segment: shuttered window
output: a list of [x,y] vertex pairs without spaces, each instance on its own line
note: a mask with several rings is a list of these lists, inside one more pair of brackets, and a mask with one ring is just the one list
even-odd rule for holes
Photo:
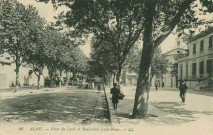
[[207,60],[207,73],[212,73],[213,67],[213,60],[211,59],[209,60]]
[[201,61],[200,63],[200,67],[199,68],[200,74],[203,74],[204,72],[204,61]]
[[213,46],[213,36],[210,36],[209,39],[209,48],[212,48]]
[[200,51],[201,53],[204,49],[204,40],[201,40],[200,43]]
[[196,74],[196,63],[192,63],[192,75],[195,76]]
[[196,52],[196,44],[193,44],[193,54],[197,53]]
[[188,78],[188,65],[186,65],[186,78]]

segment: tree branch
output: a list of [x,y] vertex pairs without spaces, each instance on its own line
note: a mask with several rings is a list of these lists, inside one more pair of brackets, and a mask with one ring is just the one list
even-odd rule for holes
[[177,13],[172,20],[169,27],[167,31],[166,31],[161,35],[154,41],[154,47],[157,48],[170,34],[178,23],[179,23],[182,16],[185,12],[190,6],[191,3],[195,1],[196,0],[185,0],[181,5],[179,8],[178,12]]
[[39,75],[36,73],[34,63],[33,66],[33,70],[36,76],[38,77]]

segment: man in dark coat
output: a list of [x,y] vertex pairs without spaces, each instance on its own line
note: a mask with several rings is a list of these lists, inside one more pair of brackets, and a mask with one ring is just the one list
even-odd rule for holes
[[112,95],[112,101],[114,109],[117,109],[117,105],[119,101],[119,96],[120,92],[119,88],[118,88],[116,83],[113,84],[113,89],[112,87],[110,92]]
[[186,92],[188,88],[185,81],[182,79],[180,81],[180,88],[179,86],[180,92],[180,96],[181,98],[183,103],[185,103],[185,100]]

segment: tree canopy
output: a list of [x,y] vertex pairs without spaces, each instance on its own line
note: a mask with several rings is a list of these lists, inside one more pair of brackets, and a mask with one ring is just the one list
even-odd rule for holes
[[[118,73],[119,75],[123,64],[129,51],[138,39],[142,36],[142,50],[140,62],[139,73],[137,85],[133,112],[133,116],[142,116],[143,118],[147,117],[148,103],[150,86],[149,79],[149,69],[152,63],[155,51],[161,44],[172,32],[181,33],[191,32],[200,25],[204,25],[208,23],[212,23],[213,20],[207,21],[204,19],[199,18],[199,16],[208,12],[212,12],[213,6],[212,1],[202,0],[198,1],[194,0],[126,0],[73,0],[69,1],[65,0],[36,0],[46,2],[52,1],[55,6],[67,6],[70,10],[64,14],[61,14],[58,18],[63,22],[74,29],[76,35],[81,36],[92,32],[99,42],[108,42],[114,47],[113,51],[117,56],[119,69]],[[202,7],[204,5],[206,9]]]
[[44,19],[40,17],[36,9],[31,5],[25,7],[25,6],[20,3],[16,0],[6,1],[8,0],[3,0],[0,4],[0,24],[1,28],[0,35],[2,39],[1,42],[3,49],[13,57],[16,67],[16,86],[20,85],[19,84],[19,68],[23,63],[27,63],[32,66],[35,73],[39,78],[42,73],[44,66],[47,66],[50,72],[50,76],[55,70],[64,71],[69,71],[78,70],[78,72],[84,72],[87,68],[87,58],[79,48],[75,46],[72,40],[67,36],[65,32],[60,32],[53,26],[48,24]]

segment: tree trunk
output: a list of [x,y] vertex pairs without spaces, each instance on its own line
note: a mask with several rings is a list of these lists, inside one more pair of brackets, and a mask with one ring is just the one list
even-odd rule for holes
[[37,90],[41,89],[40,88],[40,80],[41,72],[39,70],[39,73],[37,77],[38,81],[37,79]]
[[19,67],[20,67],[18,63],[16,61],[16,87],[15,92],[18,91],[20,83],[19,82]]
[[113,84],[116,83],[116,74],[113,74]]
[[52,71],[51,67],[49,67],[49,71],[50,81],[50,88],[54,87],[53,86],[53,69]]
[[[150,82],[152,82],[153,76],[154,78],[155,73],[150,73],[151,78],[150,76]],[[150,71],[149,70],[149,72],[150,72]]]
[[148,107],[149,93],[150,89],[149,70],[153,56],[154,48],[153,38],[152,34],[153,28],[153,18],[155,10],[155,3],[154,5],[153,1],[147,1],[146,3],[147,5],[146,6],[147,8],[145,12],[145,24],[144,29],[143,46],[141,58],[139,74],[135,96],[135,98],[133,112],[132,116],[135,117],[140,117],[145,118],[149,115],[147,115]]
[[63,86],[62,85],[62,80],[61,82],[62,78],[61,80],[62,74],[62,70],[60,70],[60,75],[59,79],[60,77],[59,87]]
[[108,75],[108,86],[111,87],[111,76],[112,78],[111,74],[109,77]]
[[16,86],[15,84],[16,87],[14,92],[18,91],[20,83],[19,82],[19,69],[21,64],[20,63],[20,57],[18,55],[18,50],[16,53],[16,61],[15,59],[16,67],[16,71],[15,69],[16,73]]
[[120,85],[120,79],[121,75],[122,65],[119,65],[118,72],[117,73],[116,80],[118,84],[119,87]]
[[69,76],[68,74],[70,73],[66,72],[66,79],[67,77],[66,84],[66,88],[68,86]]

